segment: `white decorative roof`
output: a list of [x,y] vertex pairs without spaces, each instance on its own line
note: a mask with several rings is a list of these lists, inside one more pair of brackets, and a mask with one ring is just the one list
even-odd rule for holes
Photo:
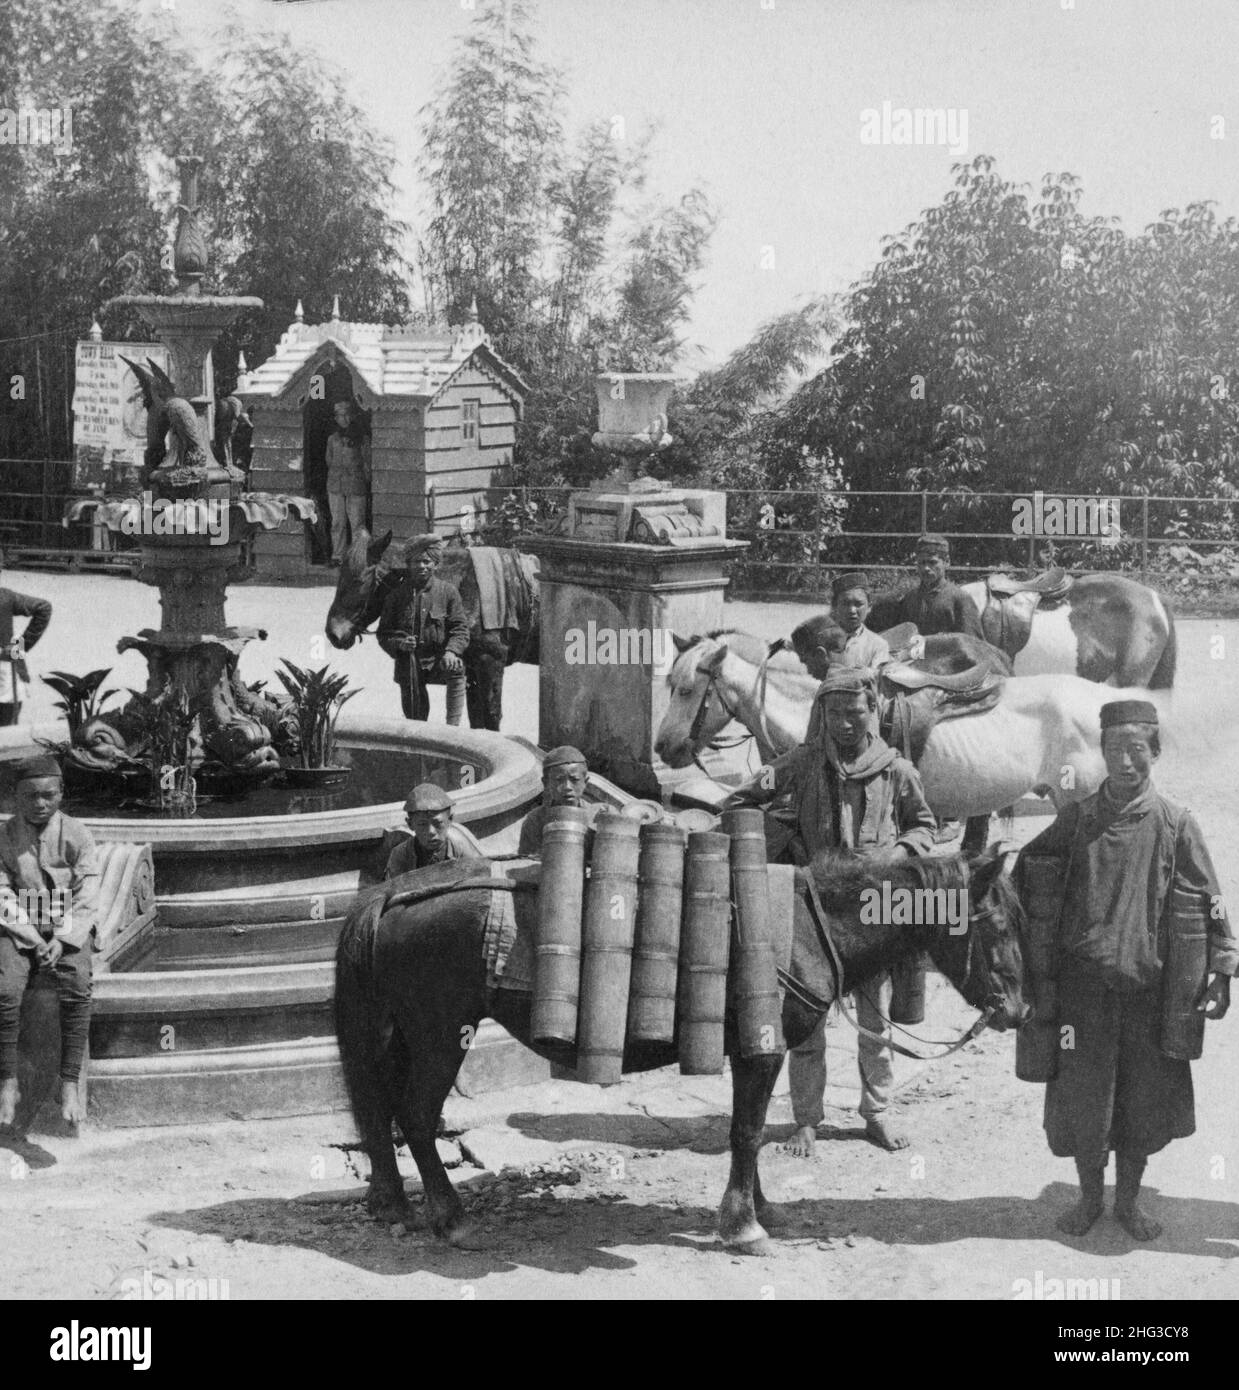
[[349,322],[335,318],[315,326],[294,319],[265,363],[249,371],[245,386],[236,392],[249,404],[305,393],[316,365],[330,355],[349,365],[370,397],[424,409],[464,365],[477,356],[490,367],[516,403],[518,414],[528,387],[519,374],[494,351],[487,334],[475,318],[455,329]]

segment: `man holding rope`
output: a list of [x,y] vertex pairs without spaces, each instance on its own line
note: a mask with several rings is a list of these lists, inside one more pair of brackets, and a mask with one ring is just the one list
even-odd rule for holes
[[[930,852],[936,825],[916,770],[872,730],[877,701],[874,677],[868,670],[836,666],[823,681],[815,704],[820,705],[819,738],[780,758],[727,800],[726,807],[768,807],[773,819],[792,832],[785,851],[796,863],[808,864],[822,849],[853,849],[877,872],[882,864]],[[870,1141],[890,1150],[906,1147],[910,1140],[886,1121],[893,1081],[889,1020],[892,991],[890,971],[883,972],[857,994],[857,1017],[863,1032],[859,1038],[860,1110]],[[825,1013],[808,1039],[789,1053],[789,1079],[796,1132],[788,1147],[798,1157],[811,1157],[822,1118],[826,1073]]]

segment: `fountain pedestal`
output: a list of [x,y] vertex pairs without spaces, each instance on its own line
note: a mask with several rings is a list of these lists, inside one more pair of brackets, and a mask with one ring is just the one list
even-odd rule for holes
[[[574,492],[569,504],[568,535],[522,538],[521,546],[540,557],[539,741],[545,748],[561,742],[567,734],[585,754],[591,769],[638,796],[658,798],[670,772],[653,751],[654,736],[668,706],[666,678],[676,654],[670,634],[688,635],[722,628],[726,564],[749,543],[725,539],[725,494],[689,489],[632,487],[627,491]],[[674,537],[644,544],[633,537]]]

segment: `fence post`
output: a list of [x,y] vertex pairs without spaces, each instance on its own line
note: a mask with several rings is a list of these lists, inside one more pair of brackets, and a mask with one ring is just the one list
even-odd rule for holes
[[928,492],[922,489],[921,496],[920,534],[924,535],[928,533]]
[[819,592],[825,592],[825,584],[821,559],[823,530],[822,525],[822,509],[821,492],[820,488],[816,491],[815,502],[814,549],[814,568]]
[[1142,500],[1142,528],[1141,551],[1141,573],[1142,583],[1147,585],[1148,581],[1149,557],[1149,502],[1146,495]]

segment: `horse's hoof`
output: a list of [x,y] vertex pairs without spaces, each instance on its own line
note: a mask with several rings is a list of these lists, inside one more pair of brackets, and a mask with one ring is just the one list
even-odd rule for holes
[[772,1243],[766,1235],[752,1239],[724,1241],[724,1248],[729,1254],[736,1255],[763,1257],[772,1255],[774,1251]]
[[745,1255],[768,1255],[773,1253],[766,1229],[754,1222],[734,1233],[720,1233],[720,1238],[724,1247],[729,1253]]
[[489,1242],[472,1222],[465,1221],[444,1233],[443,1238],[453,1247],[460,1250],[477,1251],[488,1248]]

